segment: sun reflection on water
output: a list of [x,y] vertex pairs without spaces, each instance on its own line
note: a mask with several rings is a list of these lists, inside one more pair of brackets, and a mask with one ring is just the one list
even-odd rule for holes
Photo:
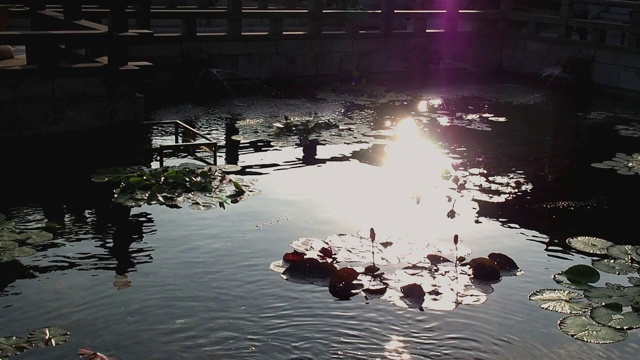
[[443,172],[451,169],[452,160],[448,157],[446,152],[439,148],[423,131],[413,118],[408,117],[397,123],[392,141],[387,146],[382,168],[382,177],[387,184],[388,192],[384,206],[388,209],[386,225],[406,235],[411,234],[409,238],[423,237],[427,231],[424,227],[434,221],[441,228],[437,223],[446,220],[446,214],[452,207],[451,196],[456,193],[451,189],[451,184],[443,179]]
[[386,359],[399,360],[407,360],[412,358],[410,354],[406,348],[402,338],[392,335],[390,340],[385,345],[385,350],[384,354]]
[[451,161],[446,154],[428,139],[413,118],[406,118],[397,123],[394,139],[387,147],[383,166],[389,179],[398,179],[401,185],[399,190],[401,194],[419,197],[441,187],[442,183],[441,173],[451,166]]

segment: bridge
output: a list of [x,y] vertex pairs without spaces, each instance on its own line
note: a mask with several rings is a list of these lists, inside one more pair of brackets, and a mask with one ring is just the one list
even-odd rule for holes
[[224,81],[240,80],[269,81],[338,77],[358,80],[369,76],[388,75],[422,79],[451,70],[468,69],[485,73],[502,71],[543,76],[546,69],[565,68],[571,77],[577,65],[586,65],[594,84],[603,89],[637,96],[640,92],[640,2],[605,0],[308,0],[219,0],[215,1],[141,0],[0,0],[0,45],[11,45],[9,57],[0,62],[0,130],[6,135],[22,135],[28,130],[64,131],[121,122],[142,120],[144,109],[143,93],[198,87],[205,74]]

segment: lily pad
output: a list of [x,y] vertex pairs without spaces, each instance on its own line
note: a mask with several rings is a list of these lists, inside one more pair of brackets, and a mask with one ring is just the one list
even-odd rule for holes
[[469,265],[472,270],[473,277],[480,280],[490,281],[494,281],[499,280],[501,276],[500,269],[496,263],[492,259],[482,257],[478,257],[473,259],[469,261]]
[[552,278],[556,283],[566,288],[577,290],[585,290],[590,288],[594,286],[587,283],[571,282],[565,275],[564,271],[562,271],[562,272],[554,274]]
[[638,270],[639,266],[626,261],[615,259],[594,259],[591,264],[597,269],[604,272],[612,274],[620,275],[624,275],[634,273]]
[[0,226],[0,241],[12,241],[18,239],[18,235],[11,229],[2,229]]
[[30,346],[29,342],[26,338],[20,337],[11,336],[7,337],[0,337],[0,357],[8,357],[19,354],[27,350]]
[[219,198],[218,207],[224,209],[227,202],[235,203],[255,192],[251,189],[249,184],[232,180],[224,173],[241,169],[236,165],[213,167],[204,167],[188,164],[176,167],[153,169],[134,167],[100,172],[93,177],[94,181],[109,181],[120,187],[115,189],[113,201],[128,207],[136,207],[146,205],[160,204],[172,208],[180,208],[182,203],[192,199],[193,209],[212,209],[215,202],[206,200]]
[[616,329],[597,323],[596,321],[585,315],[569,315],[559,320],[558,325],[561,331],[575,339],[590,343],[603,344],[615,343],[625,340],[628,335],[627,331]]
[[60,328],[54,327],[45,327],[34,330],[28,334],[28,339],[31,346],[38,347],[51,346],[55,346],[59,345],[68,341],[70,337],[70,333],[67,331]]
[[10,252],[13,256],[18,257],[26,257],[31,256],[37,253],[37,251],[33,248],[25,246],[21,246],[14,249]]
[[593,267],[588,265],[582,264],[578,264],[570,267],[563,272],[567,279],[568,280],[573,283],[597,283],[600,279],[600,273]]
[[1,222],[0,220],[0,230],[8,230],[12,231],[15,230],[16,225],[15,222],[6,220],[2,220]]
[[632,276],[631,276],[627,278],[630,284],[634,286],[640,286],[640,277]]
[[585,312],[591,309],[592,306],[588,303],[583,301],[576,301],[584,298],[584,296],[578,292],[560,289],[539,289],[529,294],[529,300],[539,303],[540,308],[551,311],[562,313],[567,313],[572,314]]
[[445,257],[441,255],[437,254],[429,254],[428,253],[427,258],[433,266],[434,265],[438,265],[444,263],[452,263],[452,261]]
[[348,299],[356,295],[360,289],[354,282],[358,277],[359,273],[354,269],[349,267],[345,267],[338,270],[333,274],[330,280],[328,285],[329,291],[333,296],[339,299],[344,300]]
[[515,272],[519,270],[519,268],[515,261],[508,256],[504,254],[500,253],[490,253],[488,256],[489,259],[495,262],[495,263],[502,272],[510,273]]
[[588,253],[604,255],[607,254],[607,248],[615,244],[605,239],[589,236],[578,236],[576,237],[572,237],[566,240],[567,244],[576,250]]
[[623,330],[628,330],[640,328],[640,314],[632,311],[627,312],[623,312],[623,308],[622,305],[615,303],[611,303],[591,309],[590,314],[591,318],[598,323],[613,328]]
[[0,241],[0,252],[17,248],[19,245],[17,242],[13,241]]
[[29,244],[39,244],[53,239],[53,234],[45,231],[31,231],[23,233],[18,235],[18,240],[22,240]]
[[636,261],[640,261],[640,247],[631,245],[614,245],[607,248],[607,253],[611,256],[617,259],[629,261],[632,260]]
[[640,295],[640,288],[636,287],[627,287],[616,284],[608,284],[604,287],[595,287],[585,290],[583,293],[586,298],[595,303],[603,305],[609,303],[618,303],[624,306],[630,306],[636,297]]

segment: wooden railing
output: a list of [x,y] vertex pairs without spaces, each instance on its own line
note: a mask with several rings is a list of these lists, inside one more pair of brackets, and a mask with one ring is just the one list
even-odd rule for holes
[[[227,0],[224,6],[210,6],[208,1],[198,1],[192,6],[177,5],[177,1],[167,1],[163,6],[153,5],[151,0],[0,0],[0,4],[11,4],[10,18],[28,20],[29,29],[14,29],[9,25],[8,31],[0,32],[0,44],[25,45],[28,65],[46,68],[59,68],[68,62],[77,68],[79,63],[86,67],[133,68],[146,63],[129,63],[127,48],[133,44],[152,43],[156,37],[177,36],[205,41],[217,39],[280,39],[284,38],[329,39],[344,37],[421,37],[428,33],[442,33],[503,31],[525,36],[559,40],[583,41],[585,46],[607,46],[638,52],[640,33],[640,3],[635,1],[595,0],[562,0],[555,12],[541,12],[534,8],[517,7],[518,0],[483,1],[443,0],[422,0],[422,9],[396,8],[394,0],[368,0],[356,8],[348,8],[346,0],[336,2],[337,6],[327,7],[324,0],[284,1],[253,0]],[[576,17],[575,6],[582,4],[627,10],[628,20],[600,18],[588,19]],[[589,35],[587,39],[575,39],[575,31],[583,27]],[[617,40],[611,42],[612,35],[617,35]]]

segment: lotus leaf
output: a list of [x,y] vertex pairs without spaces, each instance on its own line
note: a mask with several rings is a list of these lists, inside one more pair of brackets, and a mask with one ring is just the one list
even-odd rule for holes
[[283,261],[287,262],[291,262],[296,261],[302,259],[306,256],[306,252],[300,252],[296,250],[292,251],[294,252],[285,253],[283,256]]
[[0,230],[9,230],[13,231],[14,230],[16,225],[15,222],[6,220],[2,220],[1,222],[0,220]]
[[554,274],[552,278],[556,283],[564,287],[572,289],[581,290],[585,290],[590,288],[594,286],[587,283],[584,283],[572,282],[566,278],[566,277],[563,270],[562,272]]
[[582,313],[589,310],[592,306],[588,303],[583,301],[574,301],[584,299],[583,295],[577,292],[573,291],[558,289],[539,289],[529,294],[529,300],[537,302],[542,309],[561,313],[567,313],[571,314],[576,313]]
[[578,340],[579,340],[591,343],[604,344],[620,342],[626,339],[628,335],[627,331],[615,329],[598,323],[589,317],[584,315],[569,315],[559,320],[558,326],[562,332]]
[[480,257],[470,260],[468,263],[472,270],[473,277],[479,280],[490,281],[494,281],[499,280],[501,276],[499,267],[494,261],[488,258]]
[[365,275],[374,276],[378,275],[379,276],[381,274],[377,274],[381,269],[377,266],[375,264],[371,264],[371,265],[366,266],[363,272]]
[[618,303],[624,306],[630,306],[636,296],[640,296],[640,288],[636,287],[626,287],[619,285],[606,284],[609,286],[603,287],[595,287],[584,291],[584,296],[591,301],[597,304]]
[[29,244],[39,244],[53,239],[53,234],[45,231],[41,231],[31,231],[19,234],[18,239],[24,241]]
[[6,229],[1,229],[0,227],[0,241],[11,241],[16,240],[18,239],[18,235],[12,230]]
[[19,245],[17,242],[13,241],[0,241],[0,252],[17,248]]
[[636,153],[630,155],[623,153],[617,153],[615,157],[611,160],[604,161],[600,163],[596,163],[590,164],[594,167],[601,168],[612,168],[616,170],[620,174],[625,175],[629,175],[640,174],[640,154]]
[[45,327],[34,330],[28,334],[28,339],[30,344],[35,347],[54,346],[59,345],[68,341],[70,337],[70,333],[68,331],[55,327]]
[[402,286],[400,289],[403,295],[407,298],[411,298],[416,299],[420,298],[424,299],[424,298],[426,294],[424,290],[420,284],[414,283],[413,283]]
[[310,278],[329,279],[337,272],[335,265],[313,258],[305,258],[291,263],[283,273],[283,274],[287,279],[291,277],[301,277],[306,279]]
[[25,351],[30,347],[29,343],[27,339],[22,337],[8,336],[10,337],[0,337],[0,358],[5,356],[9,357],[21,353]]
[[339,299],[344,300],[348,299],[354,296],[358,293],[359,288],[353,283],[358,277],[358,272],[352,268],[346,267],[338,270],[332,275],[328,286],[330,294]]
[[501,271],[517,271],[519,268],[515,261],[508,256],[504,254],[500,253],[490,253],[488,256],[489,259],[495,262],[498,267]]
[[617,259],[629,261],[629,260],[640,261],[640,252],[639,254],[640,249],[638,246],[628,245],[614,245],[607,248],[607,253],[611,256]]
[[630,284],[634,286],[640,286],[640,277],[631,276],[627,278]]
[[619,275],[624,275],[634,273],[639,269],[638,265],[633,264],[626,261],[615,259],[594,259],[591,264],[597,269],[604,272]]
[[570,267],[563,272],[567,279],[568,280],[573,283],[597,283],[600,279],[600,274],[595,268],[588,265],[582,264],[578,264]]
[[427,256],[428,261],[429,260],[432,265],[438,265],[444,263],[452,263],[452,261],[445,257],[437,254],[430,254],[428,255]]
[[575,237],[572,237],[566,240],[567,244],[576,250],[588,253],[595,254],[599,254],[603,255],[607,254],[607,248],[614,245],[613,243],[607,240],[595,237],[589,236],[579,236]]
[[590,314],[591,318],[600,324],[622,330],[628,330],[640,328],[640,314],[632,311],[630,312],[623,312],[623,308],[622,305],[615,303],[611,303],[591,309]]
[[78,349],[77,354],[80,357],[92,360],[115,360],[115,359],[93,350],[85,347],[86,348],[82,348]]
[[24,246],[13,249],[11,252],[15,257],[26,257],[31,256],[37,253],[36,249],[29,247]]
[[[216,202],[219,208],[225,208],[225,203],[231,199],[231,203],[238,202],[248,192],[241,183],[230,179],[216,167],[203,167],[193,164],[184,164],[177,167],[153,169],[144,168],[116,169],[100,172],[93,177],[94,181],[109,181],[119,184],[119,188],[114,191],[115,195],[113,201],[128,207],[137,207],[146,204],[161,204],[173,208],[179,208],[181,203],[188,199],[193,203],[191,208],[198,209],[208,209],[215,208]],[[206,194],[222,198],[218,201],[209,201],[190,196],[194,194]]]
[[388,288],[388,286],[384,284],[376,284],[374,285],[370,285],[363,289],[364,293],[370,296],[380,296],[385,294]]
[[9,262],[15,260],[16,258],[12,253],[0,252],[0,263],[5,262]]

